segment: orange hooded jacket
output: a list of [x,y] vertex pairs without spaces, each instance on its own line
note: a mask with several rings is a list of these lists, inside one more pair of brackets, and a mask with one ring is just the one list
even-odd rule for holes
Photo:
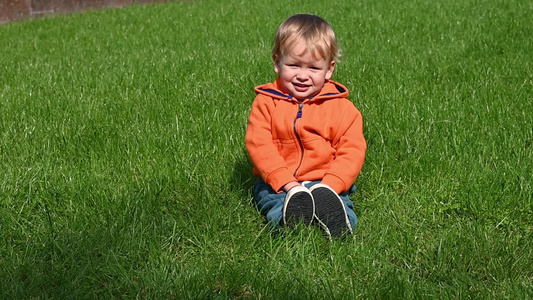
[[257,95],[251,109],[245,141],[250,158],[254,166],[254,174],[260,177],[278,193],[284,185],[292,181],[320,180],[338,193],[348,190],[355,180],[363,165],[366,149],[366,142],[364,138],[362,115],[352,102],[347,99],[348,91],[346,87],[328,79],[320,92],[314,97],[300,102],[283,91],[279,77],[275,82],[255,87]]

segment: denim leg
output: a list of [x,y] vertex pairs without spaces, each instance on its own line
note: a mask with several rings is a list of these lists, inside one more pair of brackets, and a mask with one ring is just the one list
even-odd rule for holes
[[[280,226],[283,215],[282,211],[286,193],[277,193],[267,184],[261,180],[254,183],[253,190],[254,197],[257,203],[257,207],[260,212],[265,215],[268,222],[271,226],[276,227]],[[348,197],[357,189],[353,184],[349,190],[340,194],[339,195],[344,204],[348,217],[353,229],[354,229],[357,223],[357,217],[353,209],[353,203]],[[308,182],[304,182],[303,185],[308,188],[309,188],[321,181],[312,181]]]
[[257,203],[257,207],[260,212],[265,215],[268,222],[272,227],[278,227],[281,223],[283,215],[282,211],[286,193],[277,193],[267,184],[263,181],[257,181],[254,185],[253,189],[254,191],[254,197]]
[[352,227],[352,229],[354,229],[358,222],[357,217],[354,211],[353,210],[353,202],[350,200],[349,195],[355,191],[355,185],[352,185],[352,187],[349,191],[339,194],[340,197],[343,202],[346,210],[347,215]]

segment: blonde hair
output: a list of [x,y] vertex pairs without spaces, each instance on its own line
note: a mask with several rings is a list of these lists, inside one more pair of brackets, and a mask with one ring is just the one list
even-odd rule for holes
[[280,25],[276,33],[272,53],[274,59],[281,59],[301,37],[307,46],[306,51],[310,51],[314,58],[323,58],[330,62],[334,60],[338,62],[341,55],[334,32],[329,23],[323,19],[315,15],[307,14],[297,14],[290,17]]

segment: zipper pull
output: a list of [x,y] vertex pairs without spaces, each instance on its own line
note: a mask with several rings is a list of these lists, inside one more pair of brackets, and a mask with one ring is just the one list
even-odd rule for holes
[[297,119],[301,118],[302,116],[303,102],[300,102],[299,105],[299,109],[297,115]]

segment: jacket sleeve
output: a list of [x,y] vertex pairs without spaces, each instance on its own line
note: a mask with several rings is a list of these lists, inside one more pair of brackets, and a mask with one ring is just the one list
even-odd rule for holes
[[345,111],[343,115],[336,135],[332,143],[336,151],[335,158],[330,167],[325,173],[322,183],[326,184],[339,193],[346,191],[353,183],[361,171],[365,157],[367,145],[363,133],[363,122],[361,113],[352,104]]
[[257,95],[252,107],[248,121],[248,125],[245,139],[245,143],[251,160],[255,168],[254,173],[259,176],[276,191],[279,192],[284,185],[292,181],[296,181],[296,179],[290,171],[284,159],[279,153],[277,146],[273,143],[271,122],[272,120],[272,114],[275,107],[274,103],[271,98],[264,95]]

